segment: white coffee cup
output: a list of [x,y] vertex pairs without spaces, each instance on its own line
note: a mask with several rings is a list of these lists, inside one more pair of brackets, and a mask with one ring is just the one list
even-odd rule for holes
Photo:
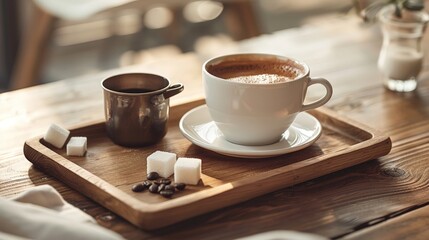
[[[274,143],[280,140],[283,134],[293,122],[298,113],[324,105],[331,97],[333,92],[331,84],[326,79],[320,78],[311,78],[309,67],[304,63],[286,57],[268,54],[250,53],[252,54],[239,54],[222,56],[211,59],[204,63],[202,69],[204,86],[207,106],[212,119],[228,141],[242,145],[266,145]],[[303,104],[309,85],[320,84],[324,86],[326,90],[325,96],[309,104]]]

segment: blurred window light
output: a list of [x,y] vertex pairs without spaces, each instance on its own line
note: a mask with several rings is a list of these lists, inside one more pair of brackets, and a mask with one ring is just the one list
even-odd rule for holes
[[184,7],[183,14],[186,20],[190,22],[196,23],[201,22],[212,20],[216,18],[222,13],[223,9],[223,4],[219,2],[213,1],[208,1],[204,0],[206,1],[196,1],[189,3]]
[[128,35],[133,34],[139,31],[141,27],[140,14],[140,12],[136,10],[128,9],[121,12],[118,17],[116,17],[114,32],[118,35]]
[[171,10],[165,7],[156,7],[149,10],[145,13],[144,19],[144,23],[147,28],[153,29],[157,29],[164,28],[171,24],[173,20],[173,14]]

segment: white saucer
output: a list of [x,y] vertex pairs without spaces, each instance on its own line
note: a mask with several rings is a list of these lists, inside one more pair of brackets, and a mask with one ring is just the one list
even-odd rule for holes
[[263,158],[276,156],[300,150],[309,146],[317,140],[321,134],[322,127],[320,123],[316,118],[309,114],[304,112],[300,113],[288,130],[283,133],[283,137],[276,143],[270,145],[256,146],[245,146],[232,143],[224,139],[223,135],[212,120],[206,105],[202,105],[187,112],[181,119],[179,125],[181,131],[184,136],[193,143],[201,147],[224,155],[243,158]]

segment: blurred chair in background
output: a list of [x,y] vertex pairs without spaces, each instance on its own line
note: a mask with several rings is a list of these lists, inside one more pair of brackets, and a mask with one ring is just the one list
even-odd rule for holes
[[[223,19],[224,27],[228,33],[235,40],[239,40],[260,35],[259,24],[251,2],[247,0],[234,0],[221,2],[207,1],[193,1],[189,0],[175,1],[111,0],[34,0],[33,15],[26,32],[21,41],[10,84],[10,89],[17,89],[27,87],[41,83],[40,75],[44,65],[48,47],[52,41],[54,29],[59,25],[59,21],[78,22],[83,22],[95,15],[110,12],[114,17],[117,12],[119,17],[117,18],[126,25],[116,28],[115,33],[127,35],[126,29],[132,28],[133,22],[138,28],[132,31],[137,39],[133,42],[142,42],[151,38],[147,32],[141,31],[147,26],[155,29],[163,25],[163,20],[168,19],[172,25],[170,31],[153,41],[165,42],[180,46],[182,42],[182,49],[189,50],[184,39],[189,32],[184,27],[181,18],[185,17],[190,22],[196,23],[212,19],[203,19],[209,16],[216,18],[220,15]],[[112,51],[112,44],[115,44],[113,35],[104,36],[114,42],[104,43],[102,59],[109,58],[107,52]],[[128,10],[139,14],[137,21],[145,21],[146,24],[135,24],[136,18],[131,18],[120,14]],[[133,44],[136,46],[128,46],[134,50],[140,50],[142,44]],[[104,26],[107,30],[116,26],[100,25],[99,30]],[[76,34],[75,39],[79,39],[80,35]],[[95,31],[87,33],[96,35]],[[213,4],[210,9],[208,4]],[[156,42],[151,44],[156,47]],[[76,61],[69,64],[77,64]]]
[[18,5],[16,1],[0,0],[0,92],[4,91],[7,87],[9,83],[10,76],[12,73],[13,64],[14,64],[17,52],[19,41],[19,32],[17,27],[18,23]]

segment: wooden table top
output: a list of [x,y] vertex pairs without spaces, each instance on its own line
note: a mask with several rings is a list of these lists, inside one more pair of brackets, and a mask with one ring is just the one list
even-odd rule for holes
[[[42,135],[53,121],[67,128],[87,122],[93,122],[104,118],[100,81],[105,77],[119,72],[138,71],[154,72],[168,77],[174,82],[185,83],[185,91],[171,99],[174,105],[203,97],[201,79],[201,64],[204,59],[193,53],[180,55],[168,60],[104,72],[99,74],[70,79],[1,94],[0,101],[0,196],[7,198],[36,185],[49,184],[56,188],[67,201],[95,217],[100,225],[111,229],[130,239],[158,239],[162,238],[187,239],[231,239],[274,230],[294,230],[318,234],[331,238],[364,239],[429,239],[429,193],[429,64],[426,60],[417,91],[405,94],[393,93],[383,88],[376,65],[381,42],[379,27],[362,25],[356,18],[336,17],[315,21],[300,28],[281,31],[276,33],[247,40],[225,47],[220,54],[231,52],[267,52],[293,57],[308,63],[314,76],[326,77],[334,86],[334,94],[327,106],[340,114],[380,130],[391,137],[393,144],[390,154],[347,169],[216,211],[155,231],[143,231],[53,178],[36,169],[23,156],[22,149],[24,141],[35,136]],[[309,94],[309,99],[318,97],[318,89],[314,88]],[[426,34],[424,41],[428,53],[428,39]]]

